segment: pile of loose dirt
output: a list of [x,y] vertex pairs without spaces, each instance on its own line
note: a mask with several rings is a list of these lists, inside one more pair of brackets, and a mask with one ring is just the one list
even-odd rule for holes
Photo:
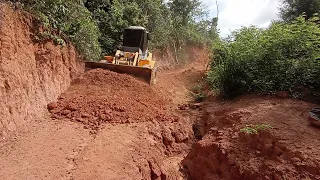
[[[291,99],[284,99],[269,97],[263,97],[250,96],[246,97],[242,97],[235,101],[227,101],[223,102],[215,100],[207,103],[202,122],[198,124],[200,132],[203,136],[202,140],[195,144],[192,150],[183,162],[188,171],[190,176],[195,179],[292,179],[320,179],[320,160],[319,156],[320,152],[319,148],[320,144],[319,129],[310,125],[308,121],[308,110],[317,105]],[[258,134],[250,134],[239,131],[250,124],[257,125],[265,124],[273,127],[258,132]]]
[[151,121],[169,121],[173,122],[178,120],[178,117],[171,113],[167,105],[168,103],[154,92],[150,86],[128,75],[121,74],[101,69],[94,69],[87,72],[82,76],[74,81],[71,87],[59,97],[58,102],[49,103],[48,108],[52,114],[52,117],[56,119],[66,119],[83,123],[85,127],[97,130],[100,124],[105,122],[116,123],[127,123]]

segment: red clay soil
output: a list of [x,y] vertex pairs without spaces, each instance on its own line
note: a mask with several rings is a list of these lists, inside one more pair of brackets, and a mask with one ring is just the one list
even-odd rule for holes
[[0,2],[0,100],[0,141],[8,138],[35,119],[39,118],[43,118],[46,111],[46,105],[57,98],[61,93],[67,90],[72,80],[84,71],[84,66],[74,47],[69,43],[64,46],[56,46],[52,41],[40,42],[35,42],[33,38],[36,33],[36,29],[37,22],[30,14],[14,9],[6,3]]
[[155,50],[153,54],[157,62],[158,69],[161,71],[166,70],[166,71],[170,70],[174,72],[179,69],[186,69],[189,67],[193,66],[197,68],[198,69],[201,65],[201,69],[204,70],[209,62],[209,58],[210,52],[206,47],[192,45],[188,45],[182,50],[184,51],[183,55],[178,57],[177,61],[176,58],[174,51],[173,53],[173,47],[168,47],[164,50],[162,50],[162,52]]
[[[201,141],[195,144],[188,156],[184,159],[183,164],[188,171],[191,179],[203,180],[220,179],[263,179],[267,180],[276,179],[320,179],[320,135],[319,137],[320,129],[310,125],[308,121],[308,111],[317,105],[293,99],[282,99],[273,97],[247,96],[234,101],[229,101],[211,100],[206,103],[202,120],[198,125],[201,135],[204,135]],[[259,131],[258,134],[250,134],[239,131],[250,124],[256,125],[267,124],[274,128]]]
[[[190,95],[192,90],[194,86],[199,84],[205,76],[205,70],[210,60],[208,56],[209,54],[208,50],[205,48],[194,47],[190,46],[191,47],[187,47],[187,52],[188,62],[181,67],[171,70],[163,70],[166,69],[174,68],[171,58],[165,58],[158,63],[164,68],[158,73],[157,78],[156,91],[160,96],[168,98],[173,104],[178,105],[182,105],[194,100]],[[171,56],[170,52],[167,56]],[[169,68],[164,64],[168,64]]]
[[82,76],[74,81],[73,85],[64,93],[58,98],[58,102],[49,103],[48,108],[52,114],[52,117],[56,119],[64,119],[81,122],[88,128],[91,128],[97,130],[100,124],[104,122],[115,123],[127,123],[151,121],[168,121],[173,122],[178,120],[178,117],[174,115],[170,112],[166,101],[155,93],[150,86],[128,75],[121,75],[107,70],[99,69],[94,69],[87,72]]

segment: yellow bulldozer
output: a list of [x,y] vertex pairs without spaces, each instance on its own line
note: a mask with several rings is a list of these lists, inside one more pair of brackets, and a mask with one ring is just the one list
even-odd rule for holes
[[156,65],[156,61],[153,59],[152,54],[148,49],[148,42],[150,38],[150,35],[146,29],[142,27],[138,26],[131,26],[124,29],[123,36],[123,40],[122,47],[117,50],[114,56],[105,56],[105,59],[98,62],[85,62],[86,69],[101,68],[120,73],[128,74],[136,77],[146,82],[151,85],[155,83],[156,72],[157,70]]

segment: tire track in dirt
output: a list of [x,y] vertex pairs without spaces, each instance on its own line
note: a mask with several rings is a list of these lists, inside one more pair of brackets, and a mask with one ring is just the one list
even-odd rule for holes
[[48,115],[48,118],[44,119],[35,120],[35,122],[29,123],[24,130],[16,134],[10,139],[0,146],[0,179],[20,180],[21,179],[69,179],[72,177],[69,172],[71,160],[74,150],[78,148],[80,144],[86,143],[93,140],[89,133],[89,131],[74,123],[68,122],[52,121]]

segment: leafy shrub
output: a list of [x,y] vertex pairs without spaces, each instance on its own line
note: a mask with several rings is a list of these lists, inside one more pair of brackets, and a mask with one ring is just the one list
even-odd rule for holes
[[35,14],[43,26],[43,32],[38,33],[38,40],[52,39],[56,44],[63,45],[65,37],[62,33],[66,34],[71,41],[73,42],[80,54],[84,56],[85,59],[90,60],[98,60],[101,54],[101,50],[100,45],[98,41],[100,34],[99,30],[96,24],[92,19],[91,14],[84,5],[83,1],[73,0],[21,0],[20,3],[22,3],[24,9]]
[[191,92],[198,93],[199,93],[203,91],[203,85],[199,83],[197,84],[194,86],[193,86],[191,90],[193,91]]
[[238,31],[233,32],[232,36],[220,43],[213,46],[214,55],[213,56],[213,61],[211,65],[211,70],[208,74],[208,80],[213,88],[225,96],[230,97],[246,92],[261,92],[272,93],[278,91],[287,91],[294,92],[297,86],[302,85],[312,90],[319,88],[320,84],[320,29],[317,24],[312,21],[306,21],[303,17],[299,17],[294,23],[290,24],[281,23],[277,22],[272,24],[269,28],[265,30],[259,29],[255,27],[243,28]]
[[204,101],[205,97],[206,97],[204,92],[203,85],[199,83],[200,84],[195,85],[191,90],[191,96],[193,97],[194,101],[199,102],[200,102]]
[[272,129],[273,127],[271,125],[265,124],[261,124],[255,125],[249,124],[251,125],[248,125],[240,130],[240,132],[250,134],[257,134],[262,131],[264,131],[268,129]]
[[130,26],[143,26],[147,28],[152,35],[151,41],[149,45],[150,49],[153,48],[160,50],[172,49],[176,55],[176,61],[181,61],[185,58],[178,58],[185,54],[184,51],[185,44],[205,44],[210,42],[211,37],[217,38],[217,18],[208,21],[205,10],[201,5],[201,0],[175,0],[171,1],[153,0],[62,0],[6,0],[21,5],[26,10],[35,14],[42,23],[45,31],[38,35],[37,40],[53,40],[58,44],[64,44],[64,40],[69,39],[74,43],[80,53],[88,60],[98,60],[101,54],[114,54],[115,48],[121,45],[123,28]]
[[193,96],[195,101],[197,102],[201,102],[204,101],[205,97],[206,96],[202,93],[196,93],[198,94],[194,94],[194,96]]

